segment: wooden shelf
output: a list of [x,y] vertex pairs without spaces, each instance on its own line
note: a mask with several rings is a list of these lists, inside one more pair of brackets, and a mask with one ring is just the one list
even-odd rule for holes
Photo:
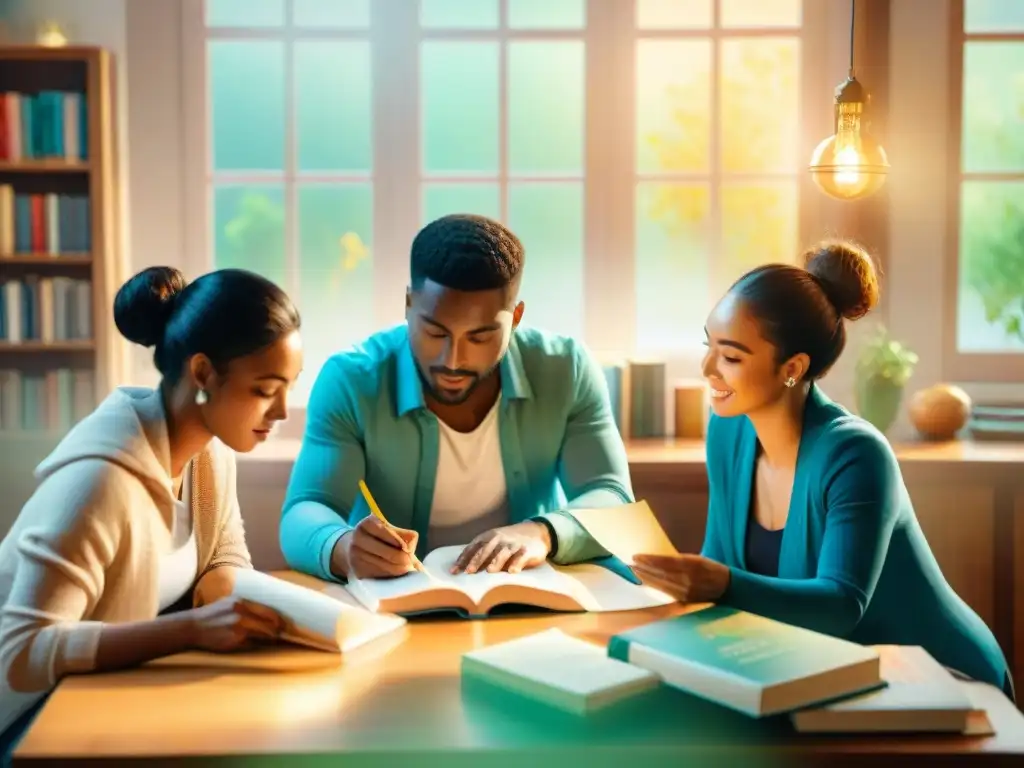
[[52,342],[30,341],[13,343],[7,342],[0,342],[0,354],[19,354],[92,352],[95,348],[95,344],[91,339],[81,341],[58,341]]
[[88,266],[92,264],[92,257],[88,254],[60,254],[56,256],[44,253],[37,253],[27,254],[21,253],[10,255],[0,255],[0,268],[6,265],[15,266],[37,266],[42,268],[68,266]]
[[36,160],[0,161],[0,173],[17,173],[21,174],[42,173],[61,173],[74,174],[88,173],[91,169],[91,164],[86,162],[78,163],[71,163],[58,159],[38,159]]

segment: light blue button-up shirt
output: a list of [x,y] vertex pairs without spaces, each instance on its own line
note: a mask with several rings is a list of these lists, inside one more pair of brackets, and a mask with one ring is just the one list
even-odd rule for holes
[[[290,480],[280,524],[280,545],[290,568],[330,580],[330,557],[337,539],[371,512],[359,492],[358,481],[364,479],[385,516],[396,526],[419,532],[418,555],[422,558],[430,550],[428,532],[438,460],[439,436],[437,417],[427,409],[405,324],[376,334],[356,348],[330,357],[317,377],[308,404],[305,437]],[[501,364],[500,444],[508,494],[509,524],[541,517],[552,525],[557,543],[552,560],[566,564],[608,555],[571,516],[571,509],[615,506],[634,501],[625,449],[613,418],[603,372],[582,345],[570,338],[519,327]]]

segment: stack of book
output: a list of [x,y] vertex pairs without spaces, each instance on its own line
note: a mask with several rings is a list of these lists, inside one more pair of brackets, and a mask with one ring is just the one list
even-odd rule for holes
[[964,686],[921,647],[865,646],[727,607],[715,606],[651,623],[613,636],[605,647],[551,630],[464,654],[462,674],[578,714],[585,714],[659,686],[668,686],[754,718],[782,716],[800,733],[909,733],[938,732],[968,734],[992,733],[984,713],[975,708]]
[[11,91],[0,93],[0,159],[11,161],[47,159],[59,159],[69,163],[88,159],[88,100],[83,92],[43,90],[34,93]]
[[8,279],[0,284],[0,341],[15,344],[31,341],[47,343],[66,341],[85,341],[93,338],[92,284],[90,280],[61,276],[47,277],[31,274],[19,279]]
[[94,377],[90,370],[61,368],[41,372],[0,369],[0,433],[47,432],[60,433],[65,432],[95,408]]
[[603,369],[613,413],[623,439],[664,437],[667,433],[666,426],[666,366],[664,362],[631,360],[604,364]]

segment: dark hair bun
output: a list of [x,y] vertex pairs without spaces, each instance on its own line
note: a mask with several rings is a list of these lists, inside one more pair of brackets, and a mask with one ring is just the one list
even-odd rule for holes
[[114,320],[119,331],[127,340],[145,347],[156,346],[163,338],[167,324],[173,310],[175,297],[183,291],[187,284],[182,272],[172,267],[150,267],[136,274],[119,289],[114,299]]
[[876,268],[869,254],[856,244],[845,241],[826,242],[809,252],[806,268],[817,280],[839,314],[849,320],[856,320],[867,314],[878,304],[880,293]]

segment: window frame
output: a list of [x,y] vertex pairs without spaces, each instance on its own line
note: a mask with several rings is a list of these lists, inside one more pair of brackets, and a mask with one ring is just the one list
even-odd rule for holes
[[[822,3],[803,0],[800,28],[758,28],[716,29],[721,0],[713,0],[713,27],[688,30],[641,30],[635,24],[635,0],[586,0],[586,25],[580,29],[534,30],[468,30],[422,29],[419,24],[419,3],[414,0],[372,0],[369,35],[363,30],[303,31],[300,37],[369,39],[371,44],[373,137],[373,231],[374,295],[377,325],[384,327],[403,319],[409,245],[419,228],[424,172],[421,155],[420,43],[425,40],[499,40],[504,63],[509,40],[582,40],[584,44],[584,144],[583,331],[586,344],[601,357],[626,358],[637,351],[635,279],[635,192],[637,184],[651,176],[638,171],[635,156],[635,86],[636,44],[641,39],[712,39],[712,124],[719,134],[718,39],[751,36],[794,36],[800,43],[800,157],[808,156],[817,142],[831,131],[831,87],[827,39],[837,21]],[[208,102],[204,0],[182,0],[183,195],[184,239],[183,270],[190,278],[210,270],[215,262],[211,225],[210,147],[207,138]],[[814,238],[827,209],[808,174],[795,169],[793,178],[798,179],[798,243],[802,246]],[[289,190],[285,232],[290,245],[289,278],[294,281],[298,267],[294,191],[302,176],[288,176],[288,162],[294,170],[294,129],[291,118],[286,121],[286,168],[283,179]],[[656,355],[666,361],[667,381],[698,376],[703,347],[658,350],[644,348],[644,355]],[[500,187],[503,210],[507,210],[507,184],[523,179],[507,175],[507,67],[500,68],[501,145]],[[691,176],[709,183],[713,209],[718,207],[718,189],[731,175],[720,172],[720,134],[711,136],[712,161],[708,172]],[[218,37],[287,39],[287,29],[219,31]],[[710,217],[713,249],[721,248],[720,219]],[[498,0],[502,21],[506,21],[508,0]],[[291,63],[286,63],[286,87],[292,91]],[[291,435],[302,428],[300,417],[286,431]],[[657,180],[676,181],[682,174],[667,174]],[[752,179],[769,179],[773,174],[747,174]],[[304,404],[291,409],[301,417]]]
[[964,55],[966,42],[1024,41],[1024,32],[1008,33],[967,33],[964,28],[965,0],[953,0],[950,4],[949,77],[949,145],[948,158],[947,245],[945,256],[945,306],[943,316],[942,371],[947,380],[965,382],[1018,383],[1024,379],[1024,352],[963,352],[958,347],[958,312],[960,287],[961,191],[963,182],[971,180],[1024,180],[1024,173],[965,173],[962,168],[963,146],[963,117]]

